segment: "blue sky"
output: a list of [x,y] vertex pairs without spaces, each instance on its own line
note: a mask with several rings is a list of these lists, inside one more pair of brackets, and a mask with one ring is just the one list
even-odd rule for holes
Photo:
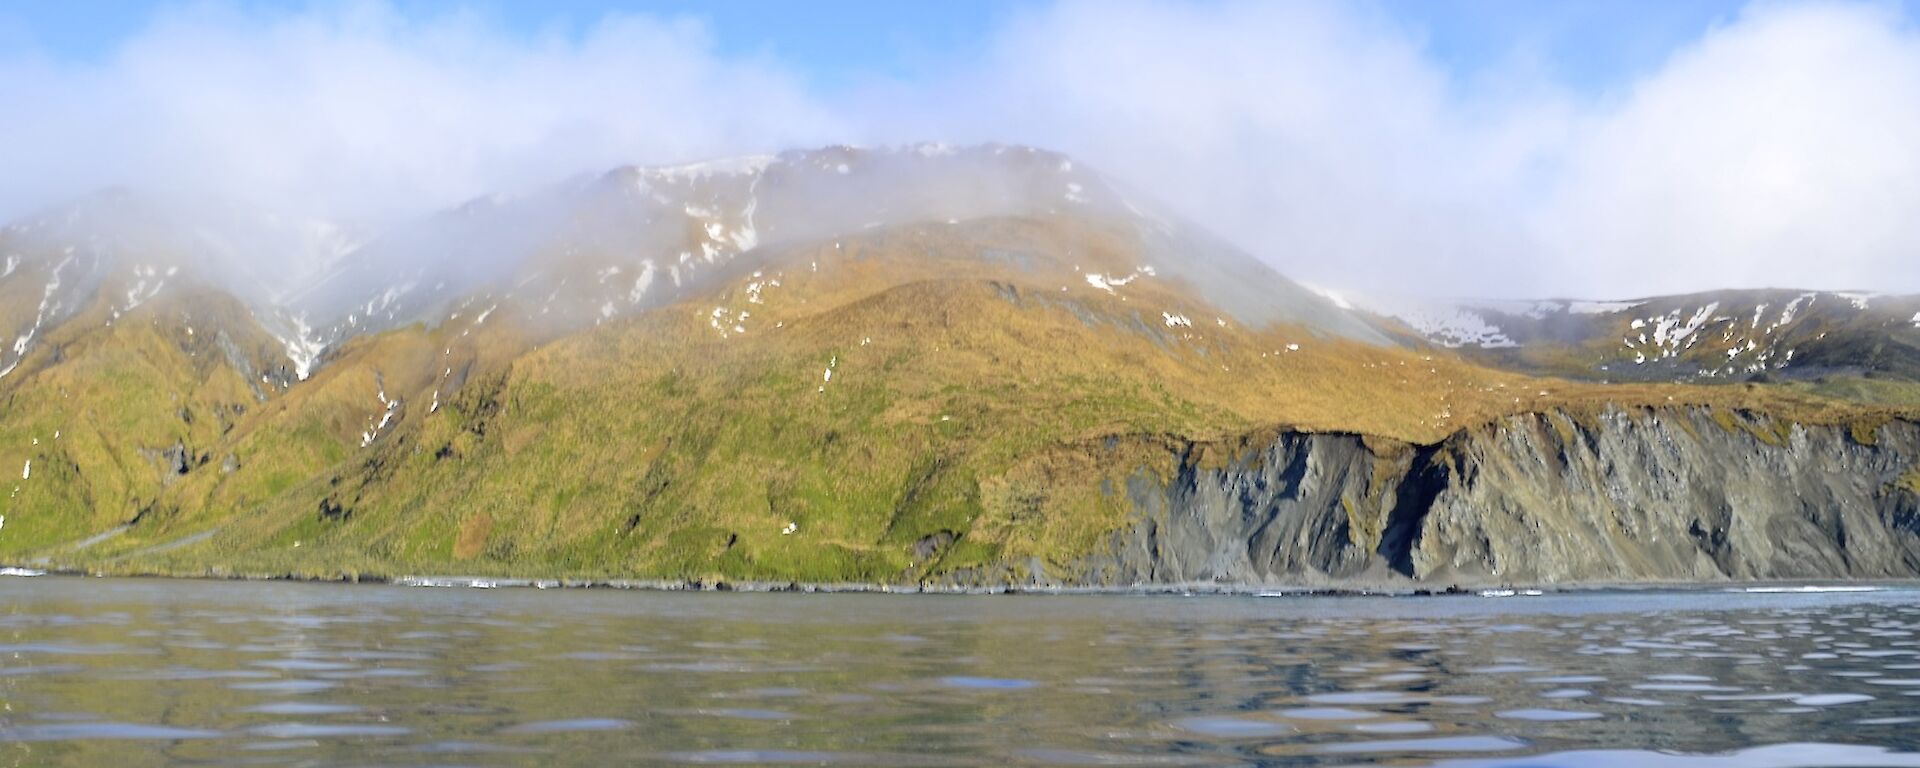
[[[390,5],[411,18],[428,18],[456,12],[479,13],[522,35],[555,32],[574,35],[611,13],[696,18],[706,23],[719,53],[739,56],[772,55],[794,66],[818,83],[837,84],[872,76],[907,78],[950,62],[956,56],[982,43],[994,25],[1009,13],[1038,4],[1029,0],[958,0],[951,2],[902,2],[871,0],[762,0],[611,2],[587,0],[508,1],[482,0],[475,2],[395,2]],[[0,26],[14,45],[29,44],[62,59],[85,61],[112,54],[119,43],[145,25],[158,10],[194,5],[160,0],[64,0],[60,2],[22,3],[0,7]],[[263,14],[305,10],[325,3],[248,1],[221,4]]]
[[1071,154],[1305,280],[1335,288],[1452,295],[1613,297],[1725,287],[1920,288],[1920,29],[1920,0],[947,0],[519,1],[286,3],[239,0],[68,0],[0,5],[0,169],[0,221],[113,184],[243,200],[272,208],[354,221],[420,214],[492,192],[514,192],[627,163],[667,163],[829,144],[996,141],[1037,145]]
[[[992,31],[1010,16],[1044,7],[1040,0],[656,0],[648,2],[606,2],[599,0],[548,0],[542,3],[483,0],[476,2],[396,2],[392,6],[415,19],[461,11],[479,13],[522,35],[556,32],[574,35],[611,13],[697,18],[705,22],[719,54],[775,57],[818,85],[837,88],[876,77],[907,81],[953,66],[987,43]],[[1744,3],[1731,0],[1405,0],[1376,3],[1374,11],[1422,38],[1431,57],[1466,79],[1515,55],[1539,57],[1557,79],[1583,89],[1606,89],[1653,69],[1676,48],[1735,16]],[[98,60],[148,23],[157,10],[194,4],[154,0],[67,0],[0,7],[0,42],[33,46],[54,57],[75,61]],[[263,14],[302,10],[321,4],[286,2],[223,3]]]

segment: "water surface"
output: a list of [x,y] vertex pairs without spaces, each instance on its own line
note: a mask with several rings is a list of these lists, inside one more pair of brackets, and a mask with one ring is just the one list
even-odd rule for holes
[[0,577],[0,765],[603,765],[607,764],[1094,765],[1818,766],[1920,766],[1920,592],[1633,593],[1440,598],[776,595],[456,588]]

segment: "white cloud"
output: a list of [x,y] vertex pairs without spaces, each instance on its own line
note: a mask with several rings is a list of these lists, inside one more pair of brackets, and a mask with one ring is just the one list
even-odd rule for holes
[[718,57],[699,22],[610,16],[580,36],[514,37],[477,16],[458,14],[412,21],[377,3],[344,9],[289,15],[250,15],[209,6],[163,15],[99,65],[77,66],[0,55],[0,103],[11,105],[0,125],[0,164],[10,177],[0,187],[0,210],[13,214],[112,184],[240,194],[268,204],[331,208],[327,213],[357,214],[448,205],[487,191],[522,189],[568,175],[635,161],[675,161],[762,147],[824,141],[841,133],[835,119],[774,62]]
[[1303,279],[1356,289],[1422,294],[1615,296],[1768,285],[1920,290],[1920,140],[1920,40],[1888,6],[1825,3],[1757,5],[1673,54],[1663,67],[1611,93],[1575,94],[1544,79],[1521,49],[1505,64],[1468,81],[1450,75],[1423,50],[1417,33],[1354,6],[1299,3],[1187,4],[1124,2],[1066,2],[1020,20],[1004,33],[988,68],[962,83],[980,97],[971,131],[1008,133],[1073,151],[1147,189]]
[[1697,289],[1718,284],[1920,290],[1920,113],[1920,40],[1886,7],[1853,5],[1759,7],[1674,57],[1660,73],[1636,86],[1616,108],[1595,111],[1568,144],[1555,194],[1540,207],[1540,228],[1569,282],[1620,294]]
[[[1559,97],[1550,89],[1529,86],[1529,98],[1515,102],[1484,99],[1449,82],[1407,31],[1380,17],[1329,4],[1291,3],[1184,4],[1123,2],[1067,2],[1015,22],[1002,36],[986,67],[957,86],[980,97],[958,116],[979,115],[968,129],[982,137],[1007,134],[1081,155],[1307,280],[1359,288],[1421,286],[1462,290],[1507,276],[1519,258],[1535,249],[1511,212],[1535,160],[1564,130]],[[951,115],[934,112],[932,131],[947,125]]]
[[438,208],[487,191],[512,191],[626,162],[664,162],[843,141],[994,140],[1035,143],[1075,153],[1308,281],[1354,290],[1455,295],[1608,297],[1755,285],[1920,291],[1920,109],[1920,40],[1894,6],[1822,3],[1758,5],[1680,49],[1639,80],[1598,95],[1562,88],[1536,68],[1524,45],[1464,80],[1433,58],[1415,30],[1384,9],[1349,4],[1071,0],[1014,15],[948,77],[848,93],[813,90],[782,61],[719,55],[699,22],[613,15],[581,35],[515,36],[472,14],[410,20],[379,4],[288,14],[197,9],[165,15],[95,66],[0,53],[1,217],[114,183],[239,195],[255,202],[349,214]]

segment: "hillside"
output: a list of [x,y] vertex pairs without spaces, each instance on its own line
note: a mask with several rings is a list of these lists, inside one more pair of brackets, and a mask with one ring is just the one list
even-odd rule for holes
[[[0,463],[23,468],[0,522],[0,559],[117,572],[337,575],[460,573],[559,577],[894,583],[1321,583],[1331,580],[1495,580],[1548,519],[1567,546],[1614,514],[1685,515],[1707,501],[1727,514],[1701,523],[1700,560],[1675,554],[1521,572],[1539,580],[1769,577],[1791,560],[1733,532],[1816,496],[1846,507],[1852,528],[1816,525],[1803,536],[1812,550],[1870,551],[1843,531],[1873,531],[1886,553],[1837,563],[1828,575],[1920,575],[1914,509],[1913,409],[1784,383],[1699,384],[1653,375],[1605,383],[1538,360],[1435,345],[1317,295],[1061,156],[1017,147],[830,150],[671,169],[620,169],[520,198],[482,200],[341,249],[282,294],[205,277],[214,261],[189,242],[163,262],[113,247],[9,231],[0,252],[19,256],[0,296],[59,296],[49,307],[0,317],[30,331],[0,382]],[[1728,501],[1675,490],[1644,499],[1613,487],[1665,487],[1621,472],[1681,477],[1732,460],[1849,486],[1829,497],[1815,481]],[[1592,483],[1517,468],[1535,461],[1572,465],[1584,445]],[[1259,478],[1237,493],[1200,494],[1207,472]],[[1493,499],[1460,484],[1500,466],[1508,495]],[[1557,441],[1489,448],[1521,422]],[[1791,341],[1794,362],[1843,359],[1814,341]],[[1663,307],[1640,304],[1592,322],[1627,324]],[[1326,455],[1268,448],[1328,439],[1343,446]],[[1825,327],[1784,323],[1761,336],[1800,339]],[[1157,538],[1175,520],[1214,520],[1177,538]],[[60,263],[74,253],[92,260],[85,282]],[[1677,428],[1697,447],[1649,440]],[[1905,330],[1887,328],[1882,347],[1906,343]]]
[[1828,393],[1883,399],[1891,396],[1913,402],[1910,387],[1851,383],[1864,378],[1909,385],[1920,380],[1920,296],[1775,290],[1724,291],[1613,302],[1573,301],[1497,302],[1414,300],[1365,301],[1385,327],[1396,328],[1399,338],[1444,346],[1482,364],[1530,373],[1602,381],[1665,381],[1695,383],[1786,381],[1815,384]]

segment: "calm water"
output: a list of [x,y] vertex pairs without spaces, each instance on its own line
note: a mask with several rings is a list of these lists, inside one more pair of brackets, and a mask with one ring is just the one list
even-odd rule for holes
[[1858,594],[1615,594],[1528,598],[979,597],[680,594],[69,579],[0,578],[0,765],[567,765],[720,763],[886,765],[1389,765],[1920,766],[1920,591]]

